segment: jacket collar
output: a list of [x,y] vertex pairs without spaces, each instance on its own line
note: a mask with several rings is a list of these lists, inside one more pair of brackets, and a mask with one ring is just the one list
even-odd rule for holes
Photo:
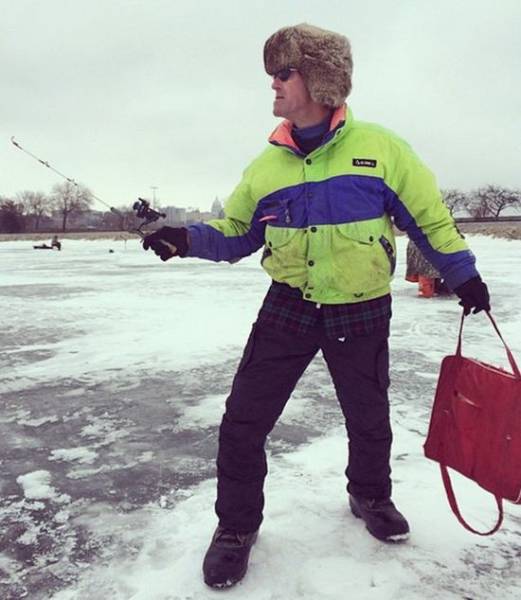
[[[286,147],[298,155],[303,155],[293,139],[291,133],[293,124],[290,120],[285,120],[277,126],[270,136],[268,142],[274,145]],[[329,141],[335,134],[337,130],[341,129],[347,122],[349,124],[352,120],[352,112],[345,104],[337,108],[333,113],[329,131],[324,141],[323,145]]]

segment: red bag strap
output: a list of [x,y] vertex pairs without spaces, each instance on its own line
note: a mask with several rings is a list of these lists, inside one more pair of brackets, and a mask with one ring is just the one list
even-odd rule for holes
[[503,509],[502,498],[498,496],[495,496],[496,501],[499,513],[498,519],[494,527],[489,531],[485,532],[481,532],[471,527],[464,519],[460,512],[454,492],[448,471],[446,466],[440,464],[440,466],[443,482],[449,503],[452,511],[458,520],[468,531],[481,536],[486,536],[491,535],[498,531],[502,523],[504,514]]
[[[514,357],[510,349],[503,338],[495,321],[490,312],[486,311],[486,313],[493,326],[502,342],[505,348],[509,362],[512,368],[514,375],[519,379],[521,379],[521,373],[518,367]],[[462,335],[463,325],[465,317],[464,311],[462,314],[460,325],[456,355],[461,356]]]

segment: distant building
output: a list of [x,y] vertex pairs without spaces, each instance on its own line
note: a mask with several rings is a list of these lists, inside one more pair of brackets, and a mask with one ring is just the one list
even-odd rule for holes
[[182,225],[186,224],[187,220],[187,212],[185,208],[178,208],[174,206],[170,206],[159,209],[167,215],[164,224],[173,226],[178,225]]
[[185,211],[185,216],[184,225],[190,225],[201,222],[204,222],[212,219],[213,217],[212,213],[208,212],[201,211],[200,209],[190,207],[186,209],[182,209]]
[[216,197],[213,203],[210,211],[213,217],[214,218],[219,219],[224,217],[224,213],[222,204],[218,198]]
[[159,210],[167,215],[165,220],[161,220],[161,225],[178,226],[183,226],[190,225],[195,223],[208,221],[217,217],[211,212],[200,211],[198,208],[180,208],[173,206],[168,206],[164,207],[160,207]]

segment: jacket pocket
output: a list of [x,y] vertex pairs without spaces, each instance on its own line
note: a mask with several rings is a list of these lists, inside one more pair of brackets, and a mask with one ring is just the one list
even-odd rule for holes
[[360,244],[365,247],[375,246],[375,251],[379,253],[376,249],[379,246],[384,252],[386,257],[390,275],[393,275],[396,267],[396,257],[394,247],[388,238],[384,235],[385,227],[384,223],[380,219],[372,221],[360,222],[342,224],[338,226],[338,231],[342,236]]
[[344,237],[362,244],[368,245],[372,245],[376,243],[382,235],[384,230],[384,223],[379,219],[374,219],[376,220],[369,221],[346,223],[337,225],[337,230],[340,235]]
[[269,249],[274,250],[278,249],[284,246],[290,242],[297,232],[297,228],[278,227],[267,225],[265,232],[266,245]]
[[262,258],[262,265],[270,277],[277,281],[287,283],[293,287],[301,287],[307,281],[306,260],[306,240],[302,231],[296,228],[276,227],[267,226],[265,232],[265,248]]
[[289,226],[292,222],[292,218],[289,198],[278,198],[270,201],[263,207],[261,216],[259,220],[262,222],[266,222],[268,225],[272,223],[279,227]]
[[363,299],[367,293],[382,289],[389,285],[393,267],[381,241],[384,236],[386,225],[383,219],[372,219],[372,220],[350,223],[337,224],[331,234],[331,254],[332,272],[331,277],[337,287],[347,294],[352,294],[354,298]]
[[393,275],[395,271],[396,265],[396,257],[394,249],[390,241],[383,235],[379,237],[379,241],[383,248],[388,258],[390,265],[390,274]]

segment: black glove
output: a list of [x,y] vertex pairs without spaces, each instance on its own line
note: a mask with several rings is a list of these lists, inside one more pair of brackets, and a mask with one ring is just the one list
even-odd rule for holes
[[475,314],[483,310],[490,311],[489,293],[486,285],[478,275],[469,280],[454,289],[454,291],[460,299],[459,305],[463,307],[465,317],[472,311]]
[[189,247],[188,238],[188,233],[187,229],[183,227],[177,228],[165,226],[146,236],[143,240],[143,247],[146,251],[150,248],[160,257],[163,262],[175,256],[185,257]]

